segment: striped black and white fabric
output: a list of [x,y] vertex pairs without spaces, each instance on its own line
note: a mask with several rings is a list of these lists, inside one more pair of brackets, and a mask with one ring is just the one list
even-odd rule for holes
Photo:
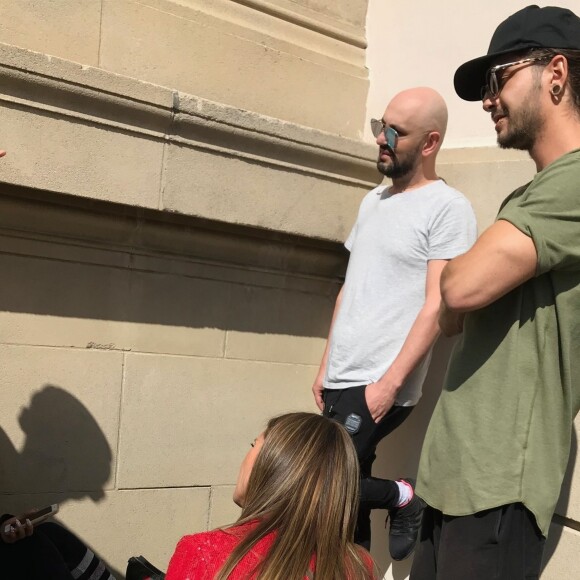
[[102,560],[101,560],[88,548],[87,548],[83,557],[76,567],[71,570],[72,577],[76,580],[115,580],[115,578],[106,567]]

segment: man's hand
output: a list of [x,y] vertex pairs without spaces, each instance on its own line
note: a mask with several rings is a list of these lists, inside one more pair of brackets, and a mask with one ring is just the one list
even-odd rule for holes
[[324,389],[323,384],[323,376],[319,374],[316,378],[312,387],[312,390],[317,407],[322,411],[324,410],[324,404],[322,394]]
[[[1,525],[0,536],[3,542],[7,544],[12,544],[24,538],[32,535],[33,531],[33,526],[26,514],[19,517],[13,517],[7,520]],[[5,532],[6,526],[10,526],[9,532]]]
[[442,300],[439,312],[439,318],[438,320],[440,329],[445,336],[450,337],[459,334],[463,332],[463,325],[465,313],[455,312],[448,309]]
[[369,384],[365,390],[365,396],[366,404],[373,419],[377,424],[381,420],[394,405],[398,389],[383,377],[378,382]]

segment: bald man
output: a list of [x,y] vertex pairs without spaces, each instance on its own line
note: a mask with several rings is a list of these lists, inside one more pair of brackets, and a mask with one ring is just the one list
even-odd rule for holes
[[433,345],[439,333],[438,314],[440,303],[439,279],[447,261],[467,251],[476,238],[476,224],[471,206],[464,196],[436,176],[435,162],[446,132],[447,110],[443,97],[430,88],[420,87],[401,92],[391,100],[381,120],[372,120],[371,125],[379,150],[377,166],[380,173],[392,179],[392,185],[381,185],[370,191],[362,201],[357,220],[345,244],[350,256],[345,282],[337,298],[329,339],[313,389],[315,401],[324,414],[344,424],[355,444],[361,468],[361,503],[355,541],[370,549],[370,511],[376,508],[388,509],[390,518],[389,548],[392,559],[401,560],[412,554],[425,504],[414,492],[414,480],[408,478],[395,481],[373,478],[371,472],[377,444],[405,420],[419,400]]

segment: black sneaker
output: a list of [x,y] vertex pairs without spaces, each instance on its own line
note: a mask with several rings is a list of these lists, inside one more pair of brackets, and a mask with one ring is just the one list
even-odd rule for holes
[[[405,559],[411,555],[415,547],[422,519],[422,514],[427,504],[418,496],[415,494],[408,504],[400,508],[394,508],[389,510],[389,517],[391,521],[389,536],[389,550],[392,559],[398,561]],[[398,481],[403,481],[410,484],[414,491],[415,485],[415,480],[409,478],[405,478]]]

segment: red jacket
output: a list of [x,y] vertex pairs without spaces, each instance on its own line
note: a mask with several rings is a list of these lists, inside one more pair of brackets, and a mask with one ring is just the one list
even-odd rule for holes
[[[257,524],[248,524],[242,528],[238,527],[227,531],[217,530],[185,536],[180,540],[170,561],[165,580],[213,580],[242,537]],[[256,578],[255,574],[249,575],[265,557],[269,551],[275,539],[275,531],[260,540],[251,551],[245,554],[230,576],[228,580],[250,580]],[[369,564],[369,570],[372,570],[372,562],[369,555],[365,553],[365,559]],[[313,557],[311,565],[314,570],[315,558]]]

